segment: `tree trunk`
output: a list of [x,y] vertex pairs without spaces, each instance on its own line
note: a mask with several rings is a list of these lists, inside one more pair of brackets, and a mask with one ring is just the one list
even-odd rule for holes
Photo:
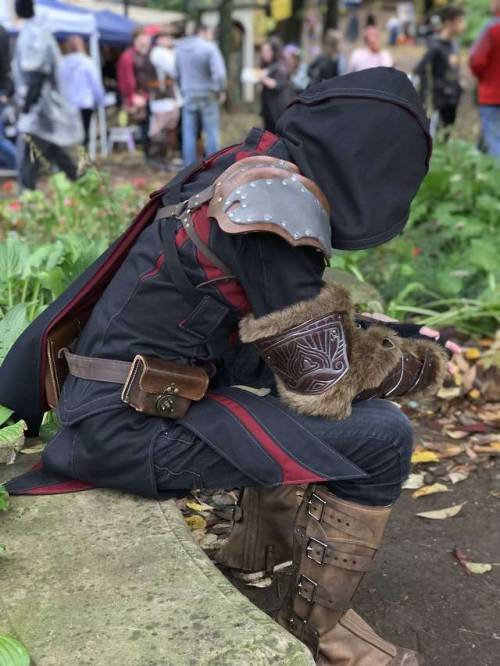
[[227,91],[226,108],[230,110],[231,102],[231,85],[232,81],[231,62],[231,56],[233,48],[233,25],[232,20],[233,0],[221,0],[219,11],[219,40],[221,51],[225,61],[227,72],[227,83],[228,81]]
[[338,0],[327,0],[327,6],[324,24],[324,33],[329,29],[338,29],[338,20],[339,16],[338,7]]

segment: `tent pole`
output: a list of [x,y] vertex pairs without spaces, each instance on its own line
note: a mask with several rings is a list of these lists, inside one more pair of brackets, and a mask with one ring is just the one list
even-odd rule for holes
[[[107,140],[106,111],[104,104],[97,108],[99,130],[101,147],[101,156],[106,157],[108,153]],[[101,63],[98,38],[98,34],[95,30],[90,37],[90,53],[100,76],[101,74]]]

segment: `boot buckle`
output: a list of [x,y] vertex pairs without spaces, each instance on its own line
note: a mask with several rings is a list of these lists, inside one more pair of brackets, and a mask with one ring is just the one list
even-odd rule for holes
[[298,590],[298,595],[303,598],[309,603],[313,603],[315,594],[318,584],[317,582],[304,575],[301,575],[297,586]]
[[319,565],[323,565],[325,561],[326,554],[328,549],[328,545],[321,541],[313,537],[310,537],[307,544],[306,549],[306,557]]
[[327,502],[315,493],[313,493],[308,501],[308,515],[320,523],[323,519],[324,513]]

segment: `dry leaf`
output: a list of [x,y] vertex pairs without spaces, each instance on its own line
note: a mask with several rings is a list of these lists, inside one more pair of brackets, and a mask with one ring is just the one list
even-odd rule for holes
[[437,394],[438,397],[442,399],[449,400],[459,397],[463,390],[459,387],[451,387],[449,388],[441,388]]
[[492,565],[488,563],[479,563],[467,562],[466,565],[470,572],[474,574],[483,574],[492,570]]
[[462,439],[466,437],[470,436],[470,433],[466,431],[460,430],[445,429],[443,430],[444,434],[452,439]]
[[206,525],[206,520],[202,516],[198,515],[192,515],[190,516],[185,516],[184,519],[190,530],[205,529]]
[[420,517],[429,519],[440,520],[448,518],[455,516],[459,513],[466,502],[449,507],[437,510],[429,511],[415,514]]
[[481,394],[479,390],[475,388],[474,388],[468,392],[468,395],[470,399],[475,400],[479,399],[481,396]]
[[402,488],[412,490],[420,488],[424,485],[424,480],[425,472],[419,473],[411,473],[406,481],[403,483]]
[[494,491],[490,491],[490,495],[494,497],[495,498],[500,499],[500,490],[492,490]]
[[266,588],[271,586],[272,584],[272,578],[270,577],[266,577],[260,580],[251,582],[247,582],[247,585],[252,587],[261,588]]
[[500,455],[500,442],[491,442],[488,446],[474,445],[474,451],[478,453],[484,453],[492,455]]
[[435,483],[430,485],[424,486],[417,490],[411,496],[416,499],[420,497],[442,492],[448,492],[449,488],[445,485],[441,483]]
[[432,451],[414,451],[412,455],[411,462],[415,464],[434,462],[440,462],[440,456],[436,453]]
[[193,511],[199,512],[208,511],[212,511],[213,507],[203,502],[199,502],[191,500],[187,500],[189,501],[186,501],[186,507],[192,510]]
[[464,353],[465,357],[469,360],[476,360],[481,357],[481,353],[479,349],[475,347],[470,347],[472,348],[465,348]]
[[469,465],[459,465],[454,467],[453,467],[451,471],[449,472],[448,476],[452,484],[456,484],[465,480],[469,477],[472,467]]

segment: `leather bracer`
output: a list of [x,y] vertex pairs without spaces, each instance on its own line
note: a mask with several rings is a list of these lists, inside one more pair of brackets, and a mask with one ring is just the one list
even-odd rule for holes
[[353,319],[353,309],[348,293],[343,287],[334,284],[325,286],[315,299],[300,302],[289,307],[257,319],[250,315],[240,323],[240,336],[243,342],[256,342],[265,361],[274,372],[281,400],[300,413],[338,419],[348,417],[353,399],[365,389],[378,387],[389,373],[397,366],[401,355],[395,336],[390,330],[382,326],[375,326],[365,331],[356,326]]
[[391,399],[409,395],[422,394],[433,395],[441,388],[447,367],[447,355],[444,349],[435,342],[423,340],[399,339],[398,342],[402,352],[399,362],[378,387],[361,392],[354,400],[358,401],[377,397]]

